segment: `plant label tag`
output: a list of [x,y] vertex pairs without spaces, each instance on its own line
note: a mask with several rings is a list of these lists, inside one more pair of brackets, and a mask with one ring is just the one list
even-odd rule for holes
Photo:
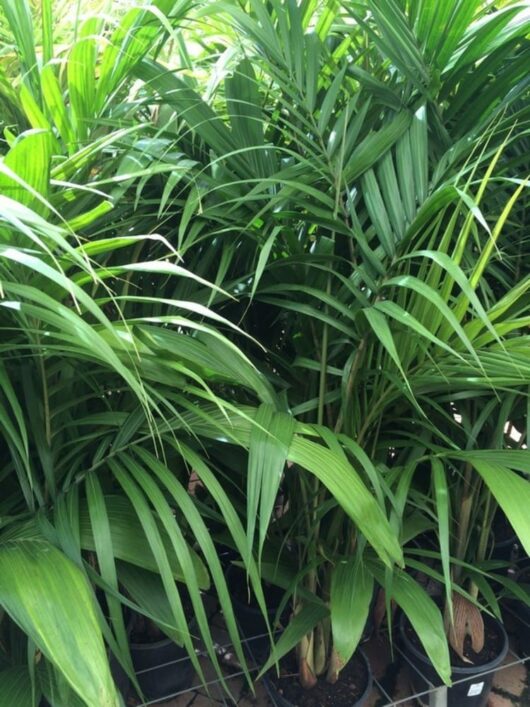
[[467,695],[468,696],[475,696],[481,694],[484,686],[484,682],[479,682],[481,683],[477,683],[470,685]]

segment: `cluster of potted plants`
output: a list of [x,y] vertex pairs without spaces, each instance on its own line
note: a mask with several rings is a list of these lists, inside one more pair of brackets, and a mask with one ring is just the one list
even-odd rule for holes
[[[199,647],[231,696],[210,624],[209,603],[214,597],[249,687],[262,678],[277,705],[363,705],[371,689],[371,669],[359,645],[382,622],[431,683],[448,685],[448,705],[485,706],[493,671],[507,653],[501,601],[530,603],[523,575],[512,568],[530,552],[528,428],[530,260],[525,227],[528,198],[528,14],[519,2],[363,0],[338,4],[305,2],[191,3],[174,0],[118,4],[109,18],[102,2],[83,15],[62,15],[58,1],[0,0],[2,143],[0,147],[0,484],[0,703],[24,707],[46,701],[54,707],[120,705],[129,691],[155,700],[204,679]],[[498,536],[504,523],[518,554],[505,553]],[[265,638],[249,652],[245,642],[254,631]]]

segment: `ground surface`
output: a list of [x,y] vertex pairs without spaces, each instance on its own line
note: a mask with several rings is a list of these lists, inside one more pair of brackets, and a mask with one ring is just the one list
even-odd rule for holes
[[[372,667],[374,678],[374,688],[366,707],[417,707],[418,703],[409,697],[414,693],[410,684],[410,668],[398,652],[392,653],[387,636],[374,636],[363,647]],[[263,684],[257,683],[255,696],[250,693],[237,669],[233,667],[227,671],[227,683],[235,700],[229,699],[216,679],[215,674],[208,661],[204,660],[203,665],[206,678],[211,681],[208,691],[199,685],[185,694],[174,697],[173,699],[151,703],[157,707],[221,707],[222,705],[244,707],[273,707]],[[530,661],[525,664],[520,664],[516,640],[512,637],[510,650],[502,668],[496,674],[492,693],[489,699],[488,707],[530,707]],[[217,615],[212,618],[212,631],[220,646],[228,643],[226,634],[222,625],[222,617]],[[509,619],[506,626],[510,629]]]

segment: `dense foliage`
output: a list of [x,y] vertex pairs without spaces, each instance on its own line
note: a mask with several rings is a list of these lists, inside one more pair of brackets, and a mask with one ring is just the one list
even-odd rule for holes
[[[210,586],[221,604],[239,660],[246,665],[215,539],[236,549],[262,610],[266,609],[260,576],[282,585],[294,618],[271,654],[270,664],[297,644],[302,681],[309,687],[322,672],[333,682],[358,644],[376,585],[404,609],[443,679],[450,679],[449,654],[441,612],[414,576],[416,569],[444,584],[450,618],[453,592],[499,614],[488,557],[492,521],[499,505],[530,552],[528,437],[530,257],[526,221],[529,165],[529,9],[522,2],[367,0],[320,3],[313,0],[192,3],[172,0],[83,8],[57,1],[2,0],[0,216],[0,432],[1,436],[0,565],[0,696],[30,705],[44,691],[54,705],[74,705],[71,689],[89,705],[119,705],[108,666],[109,649],[132,675],[122,604],[138,608],[195,655],[182,600],[184,582],[206,650],[220,672],[202,596]],[[429,529],[437,538],[430,563],[410,542]],[[187,493],[192,472],[201,492]],[[506,577],[497,574],[496,581],[517,592]]]

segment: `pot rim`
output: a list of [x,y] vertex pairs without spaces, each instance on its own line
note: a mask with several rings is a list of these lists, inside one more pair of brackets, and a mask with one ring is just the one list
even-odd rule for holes
[[[161,648],[165,647],[169,644],[173,644],[186,653],[186,650],[183,645],[179,645],[175,640],[164,634],[163,638],[157,641],[144,643],[131,641],[130,639],[134,624],[134,620],[136,615],[142,616],[144,618],[150,618],[138,612],[133,612],[127,625],[126,630],[129,646],[130,649],[141,650],[148,650],[150,647],[155,648]],[[194,636],[192,632],[196,627],[196,622],[194,617],[189,620],[188,627],[190,636]]]
[[[509,639],[503,624],[496,618],[491,616],[499,631],[503,640],[503,644],[500,653],[492,660],[487,663],[467,667],[453,666],[451,663],[451,672],[453,678],[455,675],[470,676],[483,673],[487,673],[501,664],[508,652],[509,646]],[[405,614],[402,611],[399,621],[399,630],[401,638],[406,645],[408,650],[418,659],[424,663],[432,666],[432,663],[427,655],[416,648],[405,633],[405,625],[408,620]]]
[[520,546],[521,544],[517,535],[514,535],[504,540],[497,542],[493,542],[491,549],[503,548],[511,546],[516,545]]
[[169,644],[173,644],[185,652],[186,652],[184,647],[180,645],[170,638],[168,637],[155,642],[143,643],[131,642],[129,645],[131,649],[138,650],[153,650],[159,648],[163,648],[169,645]]

